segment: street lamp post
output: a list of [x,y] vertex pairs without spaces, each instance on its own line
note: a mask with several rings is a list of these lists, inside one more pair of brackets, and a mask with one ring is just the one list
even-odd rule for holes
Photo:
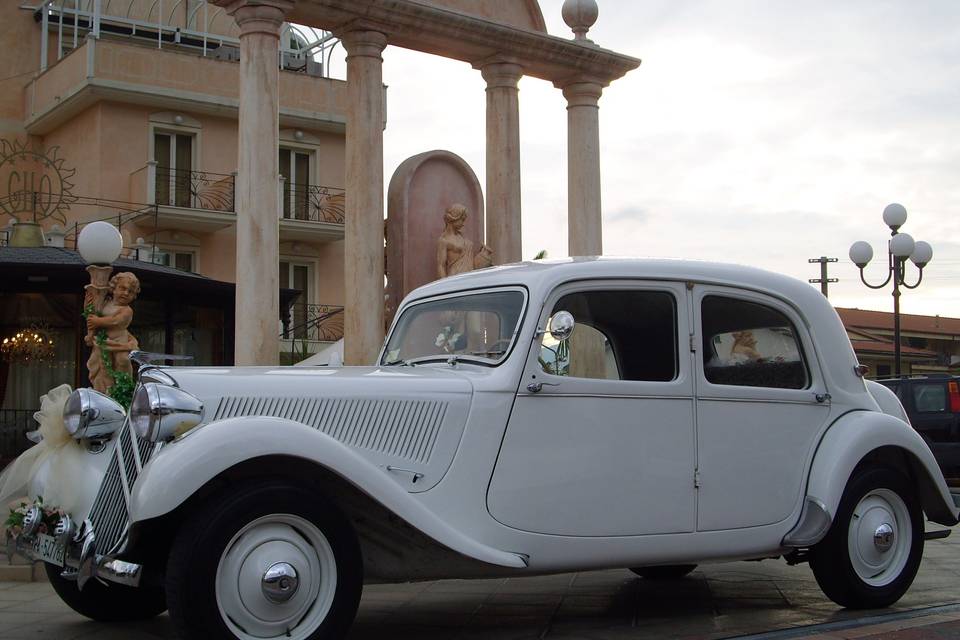
[[[870,244],[864,241],[856,241],[850,247],[849,256],[859,269],[861,281],[871,289],[881,289],[893,281],[895,360],[895,375],[899,377],[901,373],[901,348],[899,299],[901,294],[900,287],[915,289],[921,284],[924,267],[932,260],[933,250],[929,243],[922,241],[916,241],[908,234],[898,232],[907,219],[907,211],[902,205],[894,203],[887,206],[883,212],[883,220],[891,230],[891,238],[888,242],[888,266],[887,277],[881,284],[871,285],[864,276],[864,269],[873,257],[873,250]],[[906,283],[906,262],[908,258],[914,263],[918,270],[917,280],[913,285]]]

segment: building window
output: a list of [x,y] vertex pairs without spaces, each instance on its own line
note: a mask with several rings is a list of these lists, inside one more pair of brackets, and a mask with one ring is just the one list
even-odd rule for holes
[[888,364],[876,364],[876,377],[881,378],[887,377],[891,375],[891,366]]
[[283,189],[283,217],[304,220],[310,219],[310,212],[309,203],[310,199],[312,153],[301,150],[286,148],[279,148],[279,165],[280,173],[285,179]]
[[166,132],[154,132],[154,159],[157,163],[156,186],[156,204],[183,207],[191,207],[191,180],[193,161],[194,136],[189,134]]
[[158,249],[154,251],[147,250],[147,261],[157,264],[188,272],[195,272],[195,254],[192,252]]
[[306,339],[308,332],[308,321],[310,317],[310,305],[315,303],[313,287],[313,263],[301,263],[283,260],[279,264],[280,280],[280,287],[298,290],[302,293],[296,300],[291,310],[291,327],[293,335],[291,337],[299,339]]

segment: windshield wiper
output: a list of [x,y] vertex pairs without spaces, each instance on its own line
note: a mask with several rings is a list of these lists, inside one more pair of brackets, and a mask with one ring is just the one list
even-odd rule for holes
[[406,360],[398,358],[394,360],[390,361],[384,363],[383,366],[395,366],[399,365],[404,366],[411,366],[409,367],[415,366],[410,360]]

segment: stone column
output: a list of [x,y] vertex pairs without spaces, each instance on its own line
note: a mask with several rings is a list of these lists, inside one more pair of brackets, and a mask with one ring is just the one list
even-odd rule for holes
[[498,61],[481,65],[481,73],[487,83],[486,144],[486,244],[492,248],[494,264],[510,263],[522,260],[521,225],[521,186],[518,83],[522,75],[522,68],[516,64]]
[[279,355],[279,230],[277,218],[279,97],[278,47],[280,30],[286,13],[294,6],[292,0],[258,0],[254,3],[242,0],[225,6],[240,27],[240,83],[238,161],[235,204],[237,216],[235,334],[235,365],[268,365],[277,363]]
[[568,102],[568,251],[571,256],[602,255],[601,186],[599,156],[599,111],[598,102],[604,86],[597,82],[579,79],[563,86],[563,93]]
[[353,30],[339,35],[347,53],[347,91],[348,95],[345,154],[346,158],[345,259],[344,363],[348,365],[374,365],[384,337],[383,162],[383,138],[384,110],[381,54],[387,43],[385,34],[371,30]]

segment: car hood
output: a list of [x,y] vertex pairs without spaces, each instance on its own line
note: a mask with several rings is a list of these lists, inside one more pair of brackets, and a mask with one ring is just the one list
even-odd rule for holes
[[[203,404],[203,424],[237,418],[273,417],[304,424],[354,449],[412,492],[424,491],[435,485],[446,472],[460,443],[473,396],[473,383],[463,374],[450,368],[393,366],[389,367],[230,367],[164,368],[163,372],[172,378],[178,387],[197,397]],[[182,445],[189,446],[189,436]]]

